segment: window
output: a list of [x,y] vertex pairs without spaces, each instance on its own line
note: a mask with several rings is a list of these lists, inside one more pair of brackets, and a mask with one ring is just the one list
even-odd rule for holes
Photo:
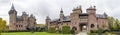
[[15,26],[18,27],[18,25]]
[[91,24],[91,28],[94,28],[94,24]]

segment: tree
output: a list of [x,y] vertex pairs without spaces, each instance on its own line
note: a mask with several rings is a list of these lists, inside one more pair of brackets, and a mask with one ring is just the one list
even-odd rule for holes
[[6,21],[4,19],[3,21],[1,17],[0,20],[0,35],[1,35],[2,31],[6,26]]
[[113,23],[113,28],[114,30],[118,30],[119,28],[119,21],[120,20],[116,19],[114,25]]
[[113,29],[113,27],[115,19],[113,17],[109,17],[108,20],[109,24],[109,28],[112,29]]

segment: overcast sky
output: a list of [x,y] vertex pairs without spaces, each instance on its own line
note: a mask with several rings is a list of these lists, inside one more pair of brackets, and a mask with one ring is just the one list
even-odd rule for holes
[[22,12],[24,12],[24,11],[28,13],[29,15],[32,14],[36,17],[37,21],[37,23],[45,23],[45,19],[48,14],[52,20],[53,19],[59,18],[59,13],[61,9],[62,8],[64,12],[65,15],[70,15],[68,14],[72,13],[72,9],[76,7],[81,5],[82,7],[83,12],[84,10],[84,14],[86,12],[86,8],[90,8],[88,7],[93,6],[95,5],[97,9],[96,13],[97,11],[97,14],[103,14],[105,12],[110,16],[112,16],[116,18],[120,19],[120,13],[119,15],[120,11],[120,3],[119,5],[120,1],[120,0],[0,0],[0,17],[1,17],[5,20],[7,20],[7,24],[9,24],[9,18],[8,11],[10,10],[12,3],[14,4],[15,8],[17,11],[19,16],[21,16]]

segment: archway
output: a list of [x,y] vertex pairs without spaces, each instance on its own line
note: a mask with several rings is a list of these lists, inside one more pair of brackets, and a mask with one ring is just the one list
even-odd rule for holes
[[80,31],[82,32],[86,32],[87,30],[87,24],[86,23],[82,23],[78,26],[80,27]]
[[72,30],[76,30],[78,29],[74,26],[73,25]]
[[94,24],[91,24],[91,28],[94,28]]

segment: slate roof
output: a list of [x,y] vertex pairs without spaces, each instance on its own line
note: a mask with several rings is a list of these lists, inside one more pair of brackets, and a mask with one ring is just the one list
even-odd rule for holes
[[[63,20],[61,21],[70,21],[70,16],[65,16]],[[52,20],[50,21],[52,22],[62,22],[58,19],[54,19]]]
[[103,19],[107,18],[107,16],[103,14],[96,14],[96,17],[99,18]]
[[51,22],[55,22],[60,20],[58,19],[55,19],[51,20]]
[[65,16],[63,20],[64,21],[70,21],[70,16]]
[[[107,16],[103,14],[96,14],[96,18],[100,19],[104,19],[108,17]],[[78,16],[84,16],[79,18],[87,18],[88,14],[87,13],[83,13]],[[65,16],[63,20],[61,21],[70,21],[70,16]],[[58,19],[53,19],[55,20],[51,20],[51,22],[56,22],[54,21],[60,22],[60,20]]]
[[21,16],[17,16],[16,19],[16,21],[23,21],[22,17]]

